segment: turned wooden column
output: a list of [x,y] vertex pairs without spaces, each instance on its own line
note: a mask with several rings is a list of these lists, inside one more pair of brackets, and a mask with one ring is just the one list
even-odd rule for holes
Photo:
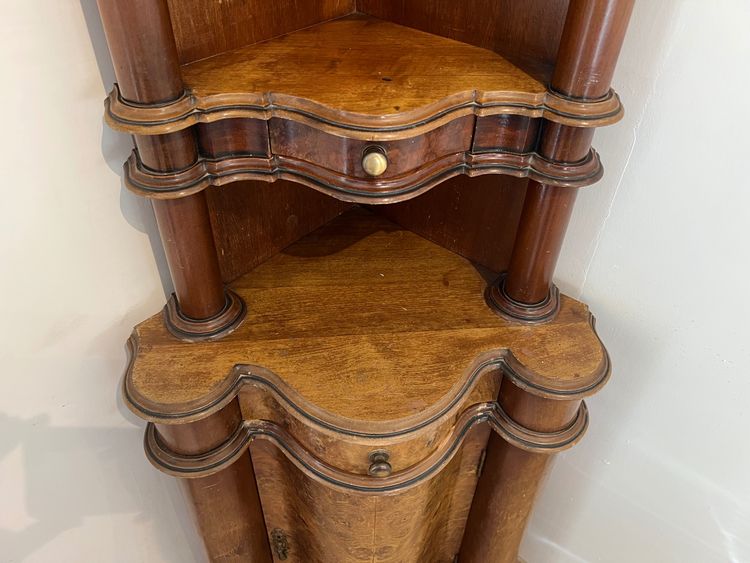
[[[460,555],[460,563],[517,563],[519,546],[541,484],[553,456],[547,453],[521,449],[494,435],[488,445],[484,470],[479,482],[470,513]],[[575,188],[556,187],[530,182],[508,272],[489,290],[490,303],[502,314],[523,322],[541,322],[554,318],[558,309],[558,293],[552,282],[553,273],[576,196]],[[571,0],[551,87],[558,95],[590,102],[611,95],[610,86],[616,63],[635,0]],[[522,427],[539,432],[555,432],[564,430],[581,404],[581,396],[595,391],[591,389],[577,393],[555,389],[523,389],[509,376],[502,383],[498,403],[511,419]],[[545,122],[538,151],[545,158],[562,162],[577,162],[588,155],[594,130]]]
[[[577,188],[549,186],[532,180],[529,184],[508,270],[490,290],[490,303],[503,315],[522,322],[542,322],[554,317],[559,307],[558,291],[551,282],[577,194]],[[568,12],[550,89],[558,95],[576,101],[597,101],[612,95],[610,88],[613,74],[635,0],[572,0]],[[579,162],[589,155],[594,129],[568,126],[546,121],[542,133],[538,150],[540,155],[552,161],[567,164]]]
[[[249,452],[245,451],[240,457],[227,467],[211,475],[192,479],[180,479],[192,501],[195,519],[203,537],[210,561],[240,561],[244,563],[269,563],[273,560],[255,478],[253,464]],[[157,429],[158,437],[165,447],[175,454],[197,456],[207,453],[228,441],[243,423],[238,401],[235,397],[224,409],[204,419],[193,423],[173,425],[158,424]]]
[[[238,295],[225,290],[221,278],[205,194],[200,193],[181,198],[153,200],[153,206],[176,293],[164,311],[166,324],[174,335],[185,340],[200,340],[218,338],[236,328],[244,317],[245,307]],[[97,0],[118,83],[119,94],[126,103],[143,106],[163,104],[181,98],[184,92],[175,41],[166,0]],[[134,136],[139,160],[144,167],[158,173],[174,172],[188,168],[198,160],[198,152],[192,128],[174,133],[154,136],[138,135]]]
[[[459,562],[464,563],[517,563],[518,549],[540,485],[546,474],[553,456],[547,453],[521,449],[509,443],[493,431],[488,443],[484,469],[477,486],[461,548]],[[498,401],[505,413],[524,429],[542,433],[554,433],[563,431],[573,423],[581,403],[580,399],[560,401],[530,394],[516,386],[512,381],[505,379],[502,384]]]

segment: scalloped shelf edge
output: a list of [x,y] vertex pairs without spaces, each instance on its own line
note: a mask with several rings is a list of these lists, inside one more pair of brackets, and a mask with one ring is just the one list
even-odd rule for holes
[[148,459],[157,469],[172,476],[184,478],[198,478],[217,473],[237,460],[255,439],[266,439],[275,444],[286,457],[306,475],[335,487],[370,494],[399,491],[415,486],[440,470],[455,456],[469,431],[475,426],[485,422],[504,439],[512,445],[526,451],[548,454],[556,453],[572,447],[582,438],[588,428],[589,418],[585,402],[581,402],[575,418],[567,428],[554,432],[536,432],[525,428],[512,421],[497,402],[475,405],[466,409],[453,426],[450,438],[444,445],[415,466],[384,478],[374,479],[366,476],[343,471],[324,463],[309,452],[290,434],[274,423],[266,421],[247,421],[240,425],[232,436],[221,446],[202,456],[184,455],[171,451],[161,441],[153,423],[148,424],[144,439],[144,447]]
[[494,115],[520,115],[532,118],[541,118],[567,126],[591,128],[615,124],[624,116],[624,110],[618,95],[612,89],[605,97],[594,100],[583,100],[567,97],[552,91],[541,94],[514,92],[468,92],[455,94],[440,101],[409,112],[380,116],[366,115],[340,111],[307,99],[275,93],[241,94],[225,94],[200,98],[188,91],[172,102],[149,105],[134,104],[122,98],[117,83],[105,100],[105,119],[108,125],[116,130],[139,135],[158,135],[176,132],[200,123],[209,123],[225,119],[242,118],[262,119],[283,118],[304,123],[325,131],[347,137],[373,141],[403,139],[428,132],[449,121],[465,115],[487,116]]
[[124,165],[125,184],[134,194],[155,199],[174,199],[188,196],[214,186],[220,186],[242,180],[273,182],[279,179],[294,181],[341,200],[354,203],[387,204],[408,200],[423,194],[447,179],[459,175],[476,176],[486,174],[500,174],[530,179],[549,185],[574,188],[587,186],[597,182],[603,176],[603,168],[598,153],[592,148],[586,158],[578,163],[569,164],[552,162],[534,153],[491,152],[450,154],[430,163],[415,171],[398,177],[376,181],[349,176],[311,163],[285,156],[231,156],[215,160],[202,158],[185,170],[167,173],[154,172],[143,166],[135,149]]
[[[415,432],[439,419],[460,405],[461,401],[477,384],[483,375],[500,369],[504,377],[528,393],[552,400],[573,400],[592,395],[605,385],[611,374],[610,357],[596,331],[594,316],[589,312],[588,321],[602,351],[602,360],[593,372],[566,384],[539,375],[528,368],[507,348],[487,352],[479,356],[444,398],[414,417],[380,423],[376,421],[360,421],[341,418],[312,404],[291,387],[278,375],[263,367],[249,364],[236,364],[221,383],[209,394],[188,403],[158,404],[140,395],[131,380],[133,368],[138,354],[139,340],[137,331],[133,331],[128,341],[129,361],[122,385],[123,400],[132,412],[146,421],[163,424],[182,424],[203,419],[217,412],[238,396],[244,386],[251,385],[263,387],[276,397],[280,405],[293,416],[301,416],[317,427],[345,435],[376,439],[399,437]],[[383,428],[387,424],[388,432]]]

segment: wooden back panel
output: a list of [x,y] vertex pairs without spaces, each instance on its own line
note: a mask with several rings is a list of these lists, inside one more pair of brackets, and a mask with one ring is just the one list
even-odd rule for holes
[[475,178],[459,177],[451,179],[416,199],[390,205],[375,207],[373,211],[381,213],[391,220],[420,235],[495,272],[504,271],[508,267],[526,190],[526,180],[504,176],[488,175]]
[[357,10],[376,17],[495,51],[544,82],[549,81],[556,56],[568,7],[568,0],[357,0]]
[[209,57],[213,55],[275,37],[331,19],[346,15],[354,11],[354,0],[308,0],[301,2],[294,0],[168,0],[170,14],[180,60],[182,64]]

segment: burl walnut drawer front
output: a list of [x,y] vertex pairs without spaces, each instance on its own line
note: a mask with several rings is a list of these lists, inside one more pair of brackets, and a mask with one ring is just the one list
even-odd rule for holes
[[305,170],[323,183],[338,184],[355,188],[398,188],[399,183],[413,184],[416,177],[426,181],[435,175],[462,164],[466,153],[470,150],[475,120],[474,116],[464,116],[423,134],[403,139],[388,141],[369,141],[349,138],[331,134],[302,123],[276,118],[269,121],[271,150],[282,165],[286,162],[290,168]]
[[[428,474],[441,468],[463,441],[466,432],[478,423],[486,410],[483,406],[495,400],[500,389],[501,374],[498,370],[481,368],[468,376],[471,383],[456,396],[446,396],[436,405],[426,407],[410,421],[400,420],[376,421],[350,420],[324,411],[309,404],[295,393],[286,394],[287,385],[272,375],[266,384],[261,377],[243,388],[239,395],[242,414],[248,425],[255,425],[257,420],[272,424],[282,447],[309,461],[312,467],[318,467],[333,480],[350,485],[360,485],[364,489],[377,489],[382,486],[392,486],[397,490],[409,482],[423,480]],[[389,478],[376,481],[361,478],[368,477]]]

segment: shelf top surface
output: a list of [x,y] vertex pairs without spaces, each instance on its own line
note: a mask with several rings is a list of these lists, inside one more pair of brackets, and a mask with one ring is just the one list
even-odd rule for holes
[[152,418],[180,417],[190,409],[207,406],[236,382],[236,365],[250,364],[271,372],[303,402],[342,420],[383,422],[417,417],[457,395],[483,362],[512,355],[516,371],[534,385],[576,393],[602,380],[607,355],[593,329],[587,307],[564,296],[558,318],[542,325],[530,326],[505,321],[490,310],[483,297],[486,280],[469,261],[361,208],[356,208],[286,249],[233,283],[232,288],[246,300],[249,315],[237,331],[217,342],[186,343],[176,340],[165,328],[160,314],[136,327],[137,348],[126,380],[133,405],[159,413]]
[[600,100],[578,100],[561,96],[495,52],[361,14],[354,14],[181,66],[186,95],[166,104],[134,105],[123,98],[116,86],[106,102],[106,119],[113,128],[135,134],[157,135],[174,132],[197,124],[235,118],[270,119],[274,117],[299,121],[343,136],[369,140],[405,138],[424,133],[462,115],[521,115],[578,127],[597,127],[614,123],[622,117],[622,106],[615,92]]
[[404,115],[458,96],[466,100],[511,93],[532,102],[546,93],[545,86],[494,52],[367,16],[356,14],[308,28],[277,38],[185,65],[183,75],[186,86],[196,97],[203,100],[240,94],[279,95],[281,104],[287,98],[307,101],[346,113],[380,117],[397,114]]

